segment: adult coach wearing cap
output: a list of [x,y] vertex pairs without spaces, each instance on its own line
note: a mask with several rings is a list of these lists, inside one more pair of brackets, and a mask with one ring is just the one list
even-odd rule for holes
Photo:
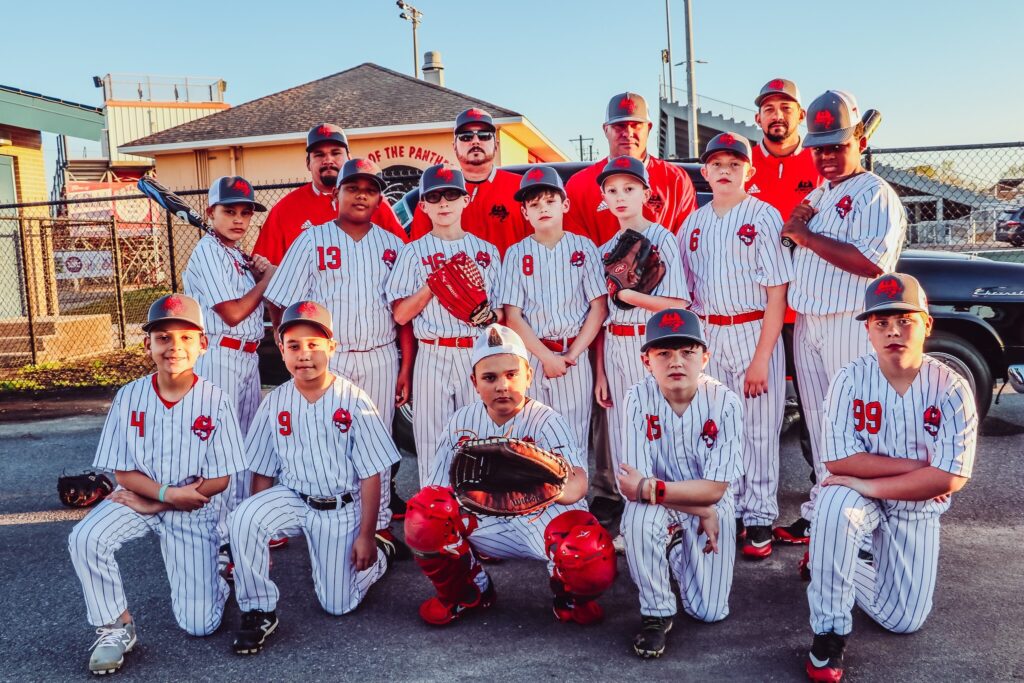
[[696,196],[694,188],[686,172],[674,165],[654,157],[647,152],[648,137],[652,128],[645,99],[639,94],[627,92],[613,96],[608,105],[603,129],[609,145],[609,156],[572,176],[565,187],[571,206],[565,222],[566,229],[591,238],[598,245],[604,244],[619,231],[619,223],[603,201],[597,178],[611,157],[630,156],[644,162],[649,176],[651,196],[644,208],[645,217],[675,233],[680,229],[684,220],[696,207]]
[[[311,176],[311,182],[291,191],[272,207],[253,248],[253,253],[263,256],[275,265],[280,265],[286,251],[303,229],[329,222],[337,218],[338,210],[332,195],[341,167],[349,158],[348,140],[343,129],[335,125],[323,123],[311,128],[307,135],[306,166]],[[372,217],[373,223],[397,235],[404,243],[408,237],[386,199],[382,198],[381,204]]]
[[[498,148],[497,131],[490,114],[481,109],[472,108],[460,113],[455,122],[453,149],[464,178],[470,201],[462,216],[462,226],[464,230],[495,245],[502,257],[508,248],[531,234],[514,197],[520,186],[521,175],[499,169],[494,165]],[[420,206],[416,207],[410,232],[411,239],[418,239],[432,230],[431,222]]]

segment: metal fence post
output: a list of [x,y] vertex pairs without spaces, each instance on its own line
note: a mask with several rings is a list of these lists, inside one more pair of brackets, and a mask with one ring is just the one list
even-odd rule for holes
[[19,233],[23,280],[26,300],[27,322],[30,352],[32,365],[36,365],[38,360],[37,354],[32,292],[30,290],[30,284],[28,270],[28,262],[27,233],[25,226],[26,218],[20,217],[17,218],[19,225]]
[[118,240],[117,229],[117,221],[116,217],[112,217],[110,223],[111,229],[112,249],[114,273],[115,297],[118,321],[118,331],[121,350],[127,347],[125,312],[122,285],[122,269],[120,249]]
[[167,242],[169,254],[169,263],[171,278],[172,292],[179,292],[176,268],[176,260],[173,233],[172,215],[169,211],[165,211],[167,234]]
[[865,151],[865,169],[870,172],[873,172],[873,155],[872,151],[869,146]]

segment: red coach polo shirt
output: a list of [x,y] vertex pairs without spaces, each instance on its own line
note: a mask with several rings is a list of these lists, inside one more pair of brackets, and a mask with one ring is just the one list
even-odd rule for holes
[[[481,182],[466,181],[466,188],[470,195],[471,201],[463,213],[461,223],[464,230],[495,245],[503,258],[507,249],[532,233],[521,212],[519,203],[512,198],[518,190],[522,179],[518,174],[494,168],[488,178]],[[418,205],[415,210],[410,232],[410,239],[415,240],[431,231],[432,225],[428,217]]]
[[[331,194],[319,193],[310,182],[290,192],[272,207],[261,229],[253,249],[254,254],[262,255],[275,265],[280,265],[285,253],[304,228],[323,224],[336,219],[338,215],[338,210],[333,201]],[[382,198],[381,204],[372,216],[373,223],[395,234],[404,242],[409,241],[406,234],[386,199]]]
[[[572,176],[565,187],[570,201],[570,209],[565,221],[565,229],[590,238],[598,245],[603,245],[619,231],[618,219],[604,205],[597,177],[608,162],[607,157]],[[648,172],[652,194],[644,209],[644,214],[647,219],[660,224],[676,234],[684,220],[696,207],[696,192],[686,172],[672,164],[648,155],[645,162]]]
[[762,141],[752,149],[752,166],[757,170],[754,176],[747,184],[746,189],[749,194],[775,207],[786,221],[792,211],[805,197],[809,192],[823,182],[814,164],[809,148],[798,147],[794,153],[783,157],[777,157],[768,152]]

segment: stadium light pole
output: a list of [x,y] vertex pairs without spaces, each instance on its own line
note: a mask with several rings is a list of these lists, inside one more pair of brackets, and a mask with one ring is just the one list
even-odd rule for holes
[[397,0],[396,4],[402,11],[400,18],[410,21],[412,25],[414,66],[414,77],[420,79],[420,73],[418,55],[418,48],[417,29],[422,20],[423,14],[416,8],[403,0]]

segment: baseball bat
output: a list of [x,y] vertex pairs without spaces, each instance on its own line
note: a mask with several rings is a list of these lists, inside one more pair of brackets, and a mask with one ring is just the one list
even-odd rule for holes
[[[863,138],[869,140],[881,123],[882,117],[881,113],[876,109],[870,109],[865,111],[862,117],[861,122],[863,126]],[[789,237],[781,237],[782,246],[789,248],[793,248],[795,244]]]

